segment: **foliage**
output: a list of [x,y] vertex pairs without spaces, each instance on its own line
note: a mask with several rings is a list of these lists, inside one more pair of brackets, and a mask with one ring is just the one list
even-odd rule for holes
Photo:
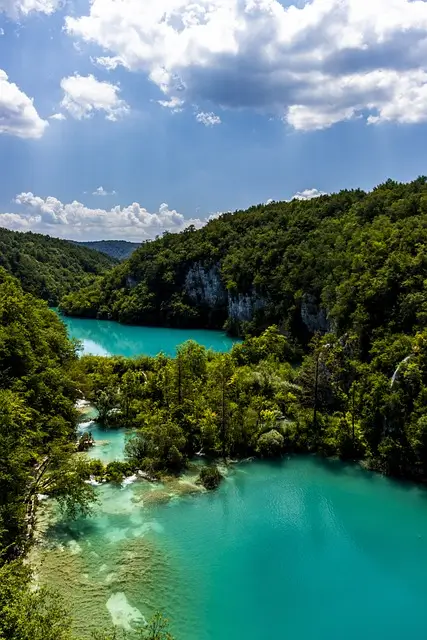
[[[127,323],[220,328],[225,324],[233,332],[257,333],[273,324],[305,345],[315,325],[320,329],[335,327],[339,336],[350,330],[358,334],[365,357],[375,334],[406,333],[421,329],[427,316],[427,293],[425,286],[427,231],[425,220],[427,197],[426,178],[422,177],[409,184],[401,184],[390,180],[368,193],[358,190],[346,191],[306,201],[276,202],[220,216],[198,230],[191,228],[180,234],[166,234],[154,241],[144,243],[127,261],[110,271],[89,289],[75,292],[63,300],[62,307],[69,314],[108,317]],[[232,311],[247,295],[251,301],[249,313]],[[316,311],[313,322],[304,318],[311,300]],[[324,321],[316,320],[320,306],[324,311]]]
[[56,497],[64,511],[71,515],[88,512],[93,496],[92,488],[85,484],[86,461],[74,457],[77,415],[74,406],[78,393],[72,374],[77,362],[75,347],[68,339],[65,327],[56,315],[48,309],[46,304],[23,292],[16,280],[0,268],[0,449],[2,453],[0,460],[0,548],[6,558],[21,553],[28,543],[35,516],[38,494],[47,494]]
[[59,302],[60,298],[71,291],[88,285],[94,280],[95,276],[99,276],[116,263],[113,259],[86,248],[70,242],[30,232],[26,233],[15,232],[0,228],[0,266],[19,279],[24,290],[47,301],[51,305],[56,306]]
[[219,485],[223,477],[219,470],[217,466],[211,466],[207,467],[203,467],[200,472],[199,476],[198,481],[205,489],[211,490],[216,489]]
[[71,634],[70,630],[71,622],[67,612],[57,595],[46,589],[34,589],[30,587],[31,571],[19,561],[15,561],[0,567],[0,639],[5,640],[71,640]]
[[276,430],[277,429],[273,429],[263,434],[258,438],[257,447],[257,452],[263,457],[275,457],[279,455],[283,451],[285,442],[283,435]]

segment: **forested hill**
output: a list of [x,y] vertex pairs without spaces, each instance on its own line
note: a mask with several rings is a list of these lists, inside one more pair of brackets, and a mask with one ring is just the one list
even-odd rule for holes
[[101,241],[75,242],[80,246],[83,246],[109,256],[118,260],[121,261],[129,257],[137,249],[141,246],[141,243],[122,241],[117,241],[103,240]]
[[408,185],[389,181],[368,193],[359,190],[345,191],[307,201],[277,202],[223,215],[199,230],[190,228],[180,234],[165,234],[162,238],[144,244],[126,261],[105,275],[100,283],[64,298],[62,307],[66,313],[91,317],[111,317],[122,322],[182,326],[226,327],[234,331],[248,329],[256,332],[274,323],[304,342],[314,331],[334,329],[340,334],[353,328],[364,342],[370,340],[374,332],[410,332],[426,323],[427,311],[427,178],[421,177]]
[[24,290],[47,301],[52,305],[58,304],[60,298],[70,291],[86,286],[98,275],[103,273],[118,262],[102,254],[66,241],[39,234],[15,232],[0,227],[0,266],[19,279]]

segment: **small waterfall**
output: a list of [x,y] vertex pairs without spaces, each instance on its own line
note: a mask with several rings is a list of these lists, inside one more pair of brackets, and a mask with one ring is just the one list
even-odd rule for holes
[[410,354],[401,361],[398,365],[391,379],[391,388],[393,388],[394,383],[401,368],[403,364],[407,362],[412,356],[414,354]]

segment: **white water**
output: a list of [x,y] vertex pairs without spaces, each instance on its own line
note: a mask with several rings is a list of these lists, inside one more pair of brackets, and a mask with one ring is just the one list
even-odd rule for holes
[[410,354],[401,361],[393,374],[391,381],[391,388],[393,388],[393,386],[397,377],[398,374],[403,364],[407,362],[412,356],[414,354]]

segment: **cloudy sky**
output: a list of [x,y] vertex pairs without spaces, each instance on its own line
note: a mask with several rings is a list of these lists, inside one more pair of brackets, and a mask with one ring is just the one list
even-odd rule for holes
[[369,189],[388,178],[409,180],[427,172],[427,1],[415,0],[0,0],[0,226],[23,230],[31,229],[67,238],[143,240],[167,230],[180,230],[190,223],[200,226],[212,215],[266,201],[305,197],[355,186]]

